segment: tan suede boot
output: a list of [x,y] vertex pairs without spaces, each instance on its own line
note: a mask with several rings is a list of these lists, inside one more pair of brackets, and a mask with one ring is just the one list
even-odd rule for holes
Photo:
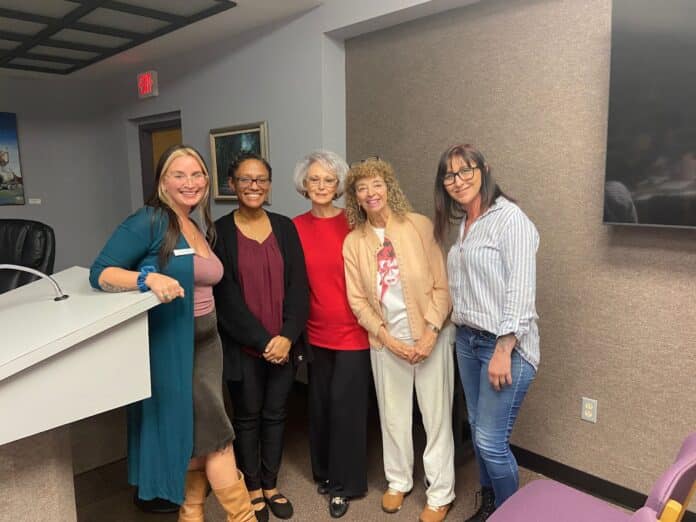
[[204,505],[206,498],[208,485],[208,481],[204,471],[187,471],[185,486],[185,496],[184,503],[180,506],[178,522],[204,522]]
[[238,471],[239,481],[232,486],[213,490],[220,503],[227,514],[227,522],[257,522],[251,503],[242,473]]

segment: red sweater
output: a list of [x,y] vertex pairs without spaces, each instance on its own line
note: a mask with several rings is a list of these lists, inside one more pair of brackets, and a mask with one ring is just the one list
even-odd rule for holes
[[359,350],[370,348],[366,331],[359,325],[347,302],[344,266],[342,251],[343,240],[350,231],[344,212],[332,218],[318,218],[308,212],[294,218],[294,223],[298,232],[304,252],[310,291],[310,307],[307,331],[310,343],[315,346],[338,350]]

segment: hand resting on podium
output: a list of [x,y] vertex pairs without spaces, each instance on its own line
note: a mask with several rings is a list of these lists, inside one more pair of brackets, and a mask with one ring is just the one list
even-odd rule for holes
[[[138,289],[137,280],[140,273],[136,271],[132,271],[117,267],[109,267],[104,269],[99,279],[99,284],[102,290],[109,292],[118,292],[136,290]],[[176,279],[157,272],[150,272],[144,280],[145,285],[151,290],[162,303],[167,303],[179,297],[183,298],[185,293],[183,288]]]

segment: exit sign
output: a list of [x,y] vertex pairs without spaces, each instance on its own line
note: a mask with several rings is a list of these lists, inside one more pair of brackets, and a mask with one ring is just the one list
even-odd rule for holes
[[156,96],[158,96],[158,83],[157,72],[153,70],[138,74],[137,79],[138,95],[140,99]]

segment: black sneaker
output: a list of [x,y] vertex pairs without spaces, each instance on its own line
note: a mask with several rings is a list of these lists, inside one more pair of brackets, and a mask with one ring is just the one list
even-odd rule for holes
[[324,480],[319,482],[318,481],[317,489],[317,493],[322,494],[320,495],[325,495],[329,493],[329,480]]
[[349,502],[347,497],[335,496],[331,498],[329,505],[329,511],[332,518],[339,518],[343,516],[347,511],[349,506]]
[[495,497],[493,489],[488,487],[483,487],[480,491],[476,493],[476,504],[480,498],[480,504],[478,510],[469,518],[464,522],[485,522],[495,510]]

